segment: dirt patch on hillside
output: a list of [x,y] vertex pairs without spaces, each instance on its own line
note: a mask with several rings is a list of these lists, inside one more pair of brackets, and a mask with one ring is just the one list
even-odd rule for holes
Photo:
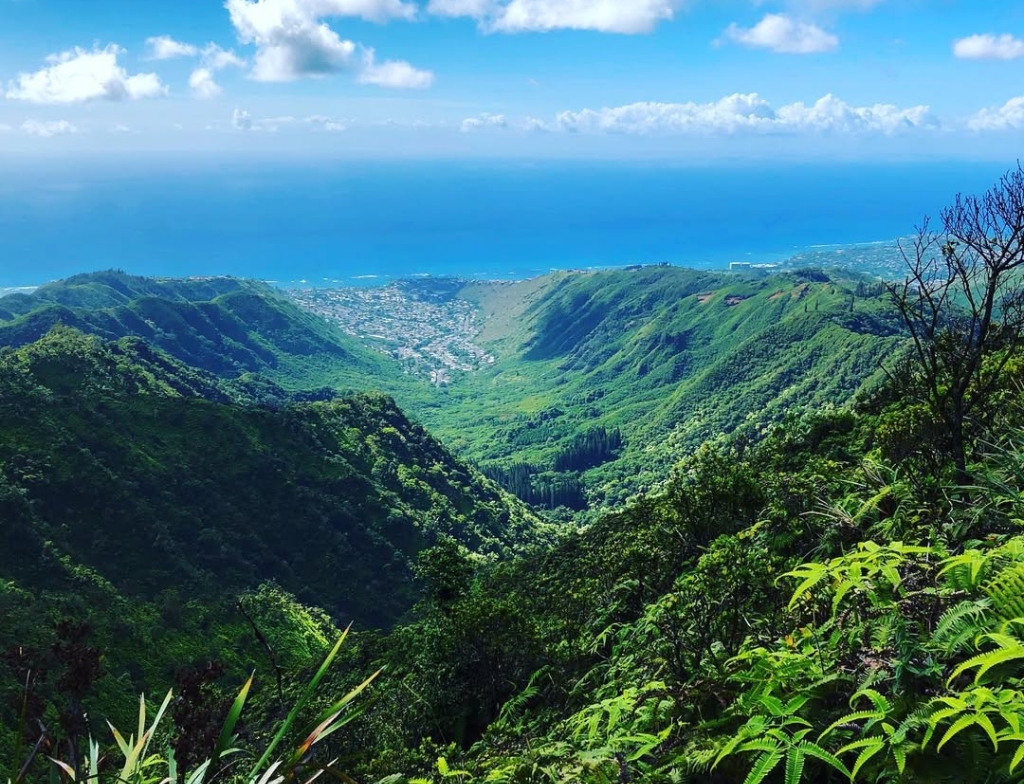
[[702,305],[706,304],[712,300],[716,292],[710,292],[712,293],[701,294],[697,295],[698,302]]
[[725,299],[725,304],[731,307],[739,304],[746,300],[749,297],[740,296],[736,295],[732,295]]

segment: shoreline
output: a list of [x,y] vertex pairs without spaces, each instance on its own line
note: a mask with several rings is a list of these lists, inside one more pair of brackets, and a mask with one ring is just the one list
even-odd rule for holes
[[[784,251],[752,251],[712,261],[676,261],[665,259],[645,261],[640,260],[611,264],[566,264],[555,266],[468,272],[450,271],[418,272],[396,274],[359,272],[355,274],[300,278],[291,280],[266,279],[262,282],[286,290],[305,288],[370,287],[390,284],[399,280],[423,278],[461,278],[469,280],[495,280],[512,281],[523,280],[563,271],[594,271],[623,269],[640,266],[656,266],[660,264],[708,272],[728,272],[731,264],[771,265],[777,267],[813,265],[828,256],[843,256],[856,250],[882,252],[890,248],[895,250],[898,237],[890,240],[877,240],[849,243],[815,244]],[[47,284],[42,283],[34,285],[0,285],[0,298],[17,293],[30,293]],[[160,277],[201,277],[196,275],[171,275],[161,274]]]

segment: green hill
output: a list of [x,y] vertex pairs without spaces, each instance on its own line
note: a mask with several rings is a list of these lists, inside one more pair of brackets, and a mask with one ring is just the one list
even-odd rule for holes
[[899,349],[903,337],[876,284],[814,271],[758,279],[673,268],[655,267],[621,271],[561,273],[521,283],[469,283],[457,295],[478,303],[481,313],[480,343],[498,358],[493,366],[456,380],[435,407],[411,408],[450,445],[509,481],[527,463],[534,486],[567,481],[551,473],[557,466],[576,466],[597,500],[612,500],[659,483],[673,464],[709,437],[740,429],[754,437],[761,426],[782,419],[790,409],[841,403],[881,378],[880,361]]
[[164,279],[137,277],[114,271],[81,275],[44,286],[30,294],[12,294],[0,300],[0,345],[17,347],[33,343],[58,323],[111,341],[126,336],[137,336],[191,366],[231,379],[257,372],[290,389],[308,389],[325,385],[343,389],[366,389],[375,386],[400,386],[402,381],[396,368],[375,352],[297,307],[277,290],[260,282],[228,278]]
[[338,617],[374,625],[391,623],[416,600],[409,566],[419,551],[444,533],[481,553],[508,553],[535,540],[535,518],[521,505],[462,464],[381,395],[365,395],[273,409],[218,400],[220,390],[170,364],[154,364],[125,344],[110,344],[63,329],[0,358],[0,493],[5,546],[0,554],[0,575],[28,588],[51,590],[63,564],[73,563],[95,571],[124,595],[152,600],[170,586],[210,597],[235,595],[269,579]]
[[8,295],[0,303],[0,345],[26,346],[60,323],[111,341],[131,335],[187,364],[232,384],[225,393],[236,399],[276,404],[284,391],[382,389],[456,451],[532,504],[578,508],[612,502],[657,485],[673,464],[706,439],[741,428],[753,438],[764,424],[780,420],[791,406],[839,404],[879,378],[879,362],[897,348],[902,338],[875,285],[842,273],[803,272],[755,279],[666,267],[614,271],[561,273],[518,283],[410,280],[402,291],[411,298],[467,300],[479,308],[480,344],[498,360],[476,372],[459,374],[442,390],[404,371],[402,363],[297,306],[286,294],[261,283],[227,278],[147,279],[112,271],[78,276],[23,294]]

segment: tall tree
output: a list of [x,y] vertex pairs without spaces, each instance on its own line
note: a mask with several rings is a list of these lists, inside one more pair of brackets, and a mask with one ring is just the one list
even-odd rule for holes
[[888,284],[888,290],[913,339],[914,359],[918,367],[922,396],[938,423],[946,428],[948,439],[945,445],[962,482],[966,482],[970,450],[968,442],[969,425],[982,423],[985,406],[998,386],[1007,364],[1019,350],[1024,319],[1024,284],[1020,269],[1024,263],[1024,169],[1019,165],[1001,177],[997,184],[981,196],[958,195],[953,204],[940,213],[941,228],[934,231],[926,218],[912,242],[900,246],[908,270],[904,281]]

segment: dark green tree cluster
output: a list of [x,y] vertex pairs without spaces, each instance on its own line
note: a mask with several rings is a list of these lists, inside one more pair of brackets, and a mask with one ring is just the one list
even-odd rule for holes
[[622,433],[617,427],[610,430],[598,426],[576,436],[556,454],[553,463],[554,470],[559,472],[574,471],[584,471],[590,468],[601,465],[615,458],[623,445]]
[[508,467],[490,465],[483,468],[484,474],[521,500],[534,507],[551,510],[564,508],[575,511],[581,511],[587,508],[588,504],[583,483],[577,475],[556,473],[545,471],[530,463],[515,463]]

